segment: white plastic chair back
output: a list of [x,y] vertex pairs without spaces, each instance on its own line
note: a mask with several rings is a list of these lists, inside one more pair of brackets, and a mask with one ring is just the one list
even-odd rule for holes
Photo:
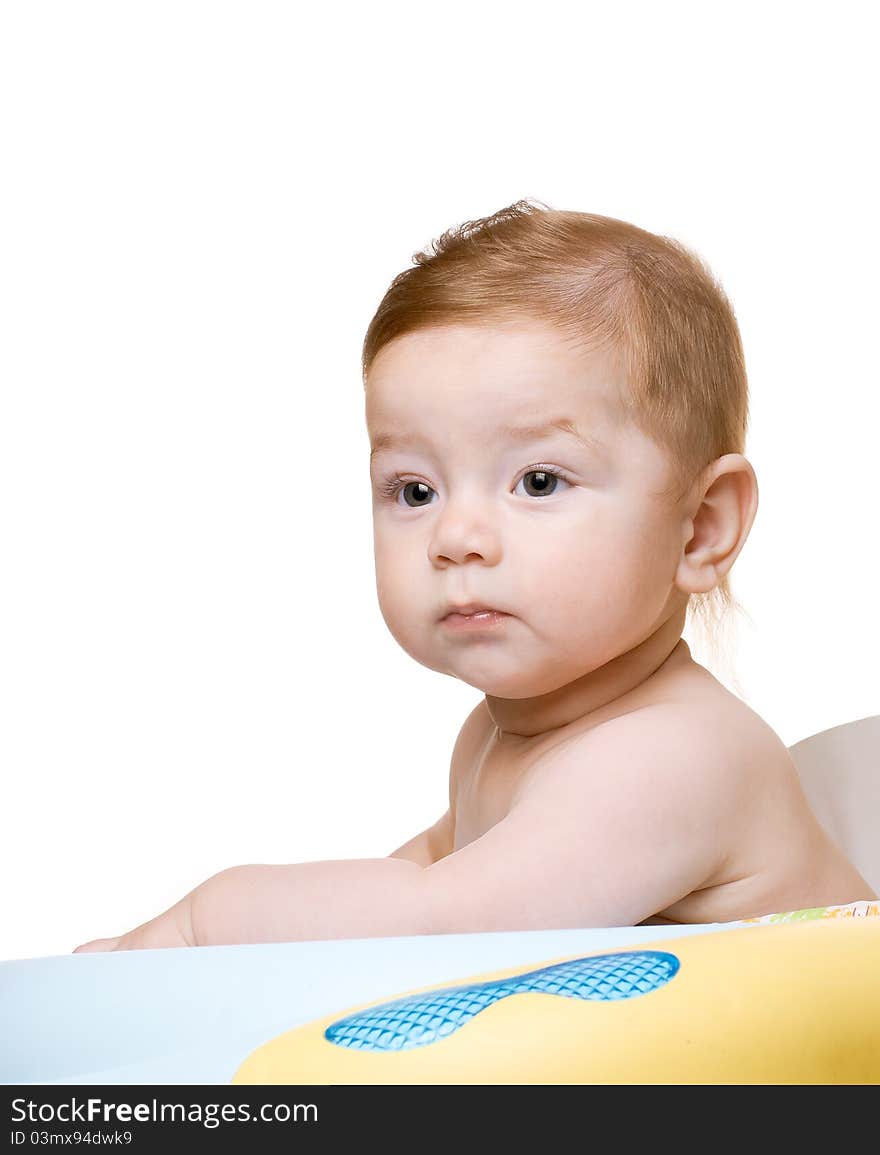
[[840,725],[808,737],[788,748],[795,762],[804,791],[819,822],[869,884],[876,894],[880,894],[880,714]]

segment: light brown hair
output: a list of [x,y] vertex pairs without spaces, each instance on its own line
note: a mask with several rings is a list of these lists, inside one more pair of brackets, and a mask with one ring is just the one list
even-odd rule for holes
[[[732,305],[704,260],[680,242],[611,217],[553,209],[529,197],[486,217],[454,226],[413,257],[414,265],[395,276],[367,328],[362,351],[363,383],[379,350],[398,336],[435,325],[515,320],[524,316],[551,323],[581,348],[612,348],[621,359],[629,389],[624,401],[631,421],[668,451],[673,465],[673,483],[666,496],[680,498],[704,468],[723,454],[744,452],[748,420],[748,386],[740,334]],[[728,574],[711,592],[691,595],[687,611],[718,652],[722,621],[732,608],[741,609],[732,593]]]

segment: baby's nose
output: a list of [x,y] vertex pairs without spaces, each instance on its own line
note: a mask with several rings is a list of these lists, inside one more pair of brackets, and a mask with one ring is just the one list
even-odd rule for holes
[[482,560],[485,564],[496,565],[501,558],[501,538],[497,529],[483,515],[460,515],[444,516],[439,519],[429,545],[429,556],[433,564],[442,563],[462,564],[470,560]]

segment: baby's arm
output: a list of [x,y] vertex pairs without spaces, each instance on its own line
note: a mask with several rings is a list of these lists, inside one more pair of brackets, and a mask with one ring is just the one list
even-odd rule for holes
[[424,867],[431,865],[452,852],[454,829],[451,812],[447,811],[437,822],[408,841],[392,853],[389,857],[408,860]]
[[230,868],[212,876],[166,912],[117,939],[98,939],[78,947],[75,952],[139,949],[430,933],[420,882],[424,871],[417,864],[397,858],[352,860],[331,860],[289,865],[249,865]]
[[[438,822],[403,845],[386,859],[332,860],[286,866],[241,866],[216,874],[163,914],[119,938],[94,940],[77,948],[73,953],[244,942],[290,941],[303,938],[357,937],[358,920],[366,919],[361,936],[420,933],[412,928],[421,916],[420,910],[410,912],[408,895],[414,868],[430,865],[452,850],[451,814],[447,811]],[[291,931],[291,896],[299,893],[310,908],[295,911],[296,931]],[[375,909],[370,904],[370,890],[377,887]]]
[[654,706],[601,727],[558,751],[523,789],[508,815],[474,842],[425,867],[402,858],[321,861],[294,865],[234,867],[209,879],[168,912],[118,940],[99,940],[85,949],[135,949],[149,946],[214,944],[591,926],[634,925],[711,882],[726,854],[730,816],[743,804],[751,787],[749,770],[725,763],[712,725],[671,706]]

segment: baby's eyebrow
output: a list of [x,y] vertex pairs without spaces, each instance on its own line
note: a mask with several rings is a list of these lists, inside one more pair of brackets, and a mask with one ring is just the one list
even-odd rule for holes
[[[497,437],[505,437],[511,440],[522,441],[536,440],[556,432],[561,432],[573,437],[586,448],[594,452],[602,452],[601,443],[582,434],[572,419],[565,417],[559,417],[545,422],[523,425],[506,425],[493,426],[489,432],[493,439]],[[380,433],[372,443],[371,459],[380,452],[415,441],[425,441],[421,435],[402,436],[394,433]]]

